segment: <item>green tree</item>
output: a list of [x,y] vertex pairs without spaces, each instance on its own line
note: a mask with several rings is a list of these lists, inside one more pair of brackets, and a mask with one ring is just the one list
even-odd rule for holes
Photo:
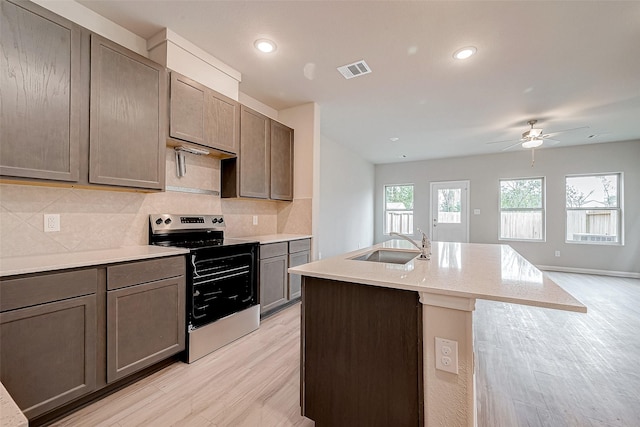
[[592,190],[587,194],[585,194],[571,185],[566,185],[566,193],[567,207],[574,208],[580,207],[584,205],[591,200],[588,198],[593,194],[594,190]]
[[409,186],[386,186],[386,203],[402,203],[407,210],[413,210],[413,185]]
[[500,198],[501,208],[506,209],[531,208],[542,208],[542,179],[522,179],[517,180],[501,181],[501,196]]
[[439,195],[440,203],[439,212],[461,212],[460,197],[460,190],[452,189],[448,189],[446,190],[439,190]]

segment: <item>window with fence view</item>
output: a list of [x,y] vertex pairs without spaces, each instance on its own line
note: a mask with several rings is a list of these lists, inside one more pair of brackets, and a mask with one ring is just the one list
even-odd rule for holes
[[545,237],[544,182],[544,178],[529,178],[525,179],[508,179],[500,180],[500,239],[511,240],[530,240],[543,241]]
[[621,214],[620,186],[621,174],[599,174],[597,175],[566,176],[566,241],[573,243],[600,244],[621,244],[620,236]]
[[410,185],[386,185],[384,190],[385,194],[384,213],[384,233],[388,234],[392,232],[396,232],[404,234],[413,234],[413,204],[414,188],[411,183]]

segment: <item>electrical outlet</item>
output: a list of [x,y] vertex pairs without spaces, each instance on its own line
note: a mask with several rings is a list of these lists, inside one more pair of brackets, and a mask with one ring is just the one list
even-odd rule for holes
[[555,252],[555,257],[560,257],[560,252],[561,251],[557,250]]
[[253,215],[253,225],[258,225],[258,217],[257,215]]
[[44,217],[44,232],[56,232],[60,231],[60,215],[58,214],[45,214]]
[[474,215],[480,215],[481,212],[480,209],[474,209]]
[[458,374],[458,342],[456,341],[435,337],[435,349],[436,369],[456,374]]

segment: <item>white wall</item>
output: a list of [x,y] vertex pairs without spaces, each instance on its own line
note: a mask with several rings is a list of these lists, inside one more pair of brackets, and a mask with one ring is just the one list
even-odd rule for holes
[[324,258],[372,245],[373,241],[373,228],[374,184],[375,170],[374,165],[363,159],[353,152],[321,135],[320,156],[319,224],[317,236],[319,254]]
[[[640,165],[640,141],[622,142],[537,150],[535,165],[531,168],[531,152],[522,150],[500,154],[380,165],[376,165],[375,192],[375,242],[387,240],[383,233],[383,188],[384,184],[405,183],[414,183],[414,226],[427,228],[429,215],[429,182],[439,181],[470,180],[470,210],[480,209],[481,215],[470,215],[470,243],[503,243],[498,240],[499,210],[498,180],[502,178],[512,178],[544,176],[546,183],[546,242],[506,242],[536,265],[640,274]],[[623,216],[625,235],[625,246],[586,245],[565,243],[565,174],[624,172]],[[554,257],[555,250],[560,250],[561,257]]]

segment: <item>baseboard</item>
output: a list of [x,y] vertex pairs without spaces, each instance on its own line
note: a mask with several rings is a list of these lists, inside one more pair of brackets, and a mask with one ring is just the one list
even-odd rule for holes
[[541,270],[548,271],[566,272],[571,273],[588,274],[610,276],[616,277],[635,278],[640,278],[640,273],[605,270],[591,269],[580,268],[566,267],[557,266],[537,265],[536,267]]

